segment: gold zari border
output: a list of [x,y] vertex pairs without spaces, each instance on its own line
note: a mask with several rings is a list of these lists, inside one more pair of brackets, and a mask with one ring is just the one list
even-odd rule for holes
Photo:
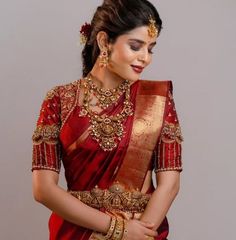
[[166,98],[162,96],[156,95],[138,95],[136,102],[136,108],[130,142],[127,152],[120,169],[116,177],[116,180],[132,188],[140,190],[142,189],[144,179],[147,172],[152,154],[156,144],[157,139],[160,134],[163,122],[163,117],[165,108]]

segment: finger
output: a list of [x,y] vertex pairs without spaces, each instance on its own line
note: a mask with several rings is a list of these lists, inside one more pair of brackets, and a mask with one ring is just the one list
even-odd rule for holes
[[139,223],[143,226],[147,228],[151,228],[155,226],[153,225],[155,224],[148,222],[139,221]]
[[158,235],[157,231],[152,230],[150,229],[146,229],[145,231],[145,235],[152,237],[156,237]]

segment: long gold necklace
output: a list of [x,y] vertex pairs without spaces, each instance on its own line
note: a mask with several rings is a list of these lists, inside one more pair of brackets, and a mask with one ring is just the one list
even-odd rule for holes
[[93,139],[97,141],[100,147],[105,151],[111,151],[116,148],[118,143],[122,138],[124,134],[124,128],[123,123],[125,119],[129,116],[133,115],[133,105],[130,101],[130,87],[129,83],[127,89],[125,86],[125,99],[123,103],[123,108],[120,113],[116,114],[112,116],[108,116],[107,114],[100,115],[96,112],[90,109],[90,105],[89,103],[91,98],[92,90],[88,82],[88,78],[85,78],[85,84],[83,84],[85,90],[84,94],[84,98],[80,114],[80,116],[87,116],[90,118],[91,128],[90,133]]

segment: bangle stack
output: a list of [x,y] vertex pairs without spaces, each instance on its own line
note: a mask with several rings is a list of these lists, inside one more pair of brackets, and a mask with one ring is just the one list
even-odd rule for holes
[[108,231],[106,235],[102,237],[105,239],[103,240],[122,240],[123,237],[125,233],[127,233],[126,227],[126,223],[124,219],[120,217],[118,217],[112,216],[110,226]]
[[107,233],[104,237],[105,240],[107,240],[111,239],[112,236],[115,229],[116,224],[116,220],[117,221],[115,216],[112,216],[110,225],[109,229]]
[[122,218],[118,218],[116,220],[116,224],[115,229],[114,231],[111,239],[116,240],[121,240],[123,236],[124,228],[124,220]]
[[128,232],[127,227],[127,220],[124,220],[124,225],[123,238],[125,240],[127,236]]

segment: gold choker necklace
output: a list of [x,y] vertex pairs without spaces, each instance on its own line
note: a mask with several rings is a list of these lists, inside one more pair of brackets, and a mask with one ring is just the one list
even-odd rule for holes
[[112,89],[108,89],[100,88],[92,81],[93,76],[90,74],[89,76],[85,78],[86,81],[91,92],[94,93],[94,94],[98,100],[98,106],[102,108],[103,109],[105,109],[117,102],[120,97],[129,87],[129,82],[130,81],[126,80],[123,82],[117,87]]
[[[89,104],[91,97],[90,97],[92,93],[91,82],[89,84],[88,77],[84,79],[87,81],[83,85],[85,89],[83,103],[79,117],[88,116],[90,118],[91,128],[90,133],[93,139],[97,141],[100,147],[105,151],[111,151],[116,148],[118,143],[122,138],[124,134],[124,128],[123,124],[125,119],[129,116],[133,115],[133,105],[130,101],[130,85],[128,81],[126,81],[116,88],[119,89],[122,85],[121,89],[125,88],[125,99],[123,103],[123,108],[120,113],[116,114],[112,116],[108,116],[107,114],[100,115],[96,112],[90,109],[90,104]],[[108,90],[112,93],[114,90]]]

